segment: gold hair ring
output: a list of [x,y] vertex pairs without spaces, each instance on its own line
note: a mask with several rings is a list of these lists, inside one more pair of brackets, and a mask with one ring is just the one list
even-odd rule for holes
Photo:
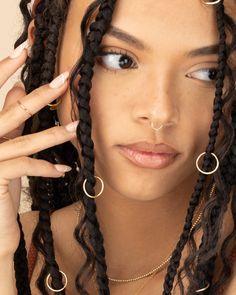
[[210,283],[208,283],[207,286],[201,289],[199,289],[194,292],[199,293],[203,291],[204,291],[210,287]]
[[86,186],[87,179],[84,180],[83,185],[83,189],[85,194],[89,197],[94,199],[101,195],[104,189],[104,183],[102,179],[100,177],[96,176],[94,177],[98,179],[101,181],[102,186],[101,190],[97,195],[93,196],[89,194],[88,193],[86,190],[85,184]]
[[207,172],[205,172],[199,168],[198,162],[201,156],[207,153],[205,152],[201,154],[200,154],[197,159],[196,162],[197,169],[202,173],[206,175],[208,175],[213,174],[216,170],[217,172],[217,170],[219,166],[219,161],[217,157],[214,153],[211,153],[211,155],[213,155],[215,157],[216,161],[216,167],[213,171]]
[[49,284],[49,279],[51,275],[50,276],[50,272],[48,275],[46,279],[46,284],[49,289],[54,292],[57,293],[62,291],[66,288],[68,281],[66,274],[60,270],[58,271],[63,275],[65,279],[65,283],[63,287],[60,289],[53,289]]
[[22,108],[20,109],[23,109],[30,117],[34,115],[32,114],[31,113],[18,99],[17,101],[18,105]]
[[208,5],[213,5],[217,4],[221,2],[221,0],[217,0],[212,2],[207,2],[203,0],[202,1],[202,3]]

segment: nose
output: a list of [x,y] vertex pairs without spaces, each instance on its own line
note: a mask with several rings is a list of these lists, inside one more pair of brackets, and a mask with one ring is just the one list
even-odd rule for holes
[[161,129],[162,125],[166,126],[170,126],[178,124],[179,119],[179,110],[178,99],[174,96],[176,96],[174,88],[168,83],[164,83],[163,78],[161,83],[160,81],[152,86],[150,82],[146,84],[150,87],[148,91],[140,92],[139,98],[136,99],[136,103],[133,109],[133,115],[136,121],[142,124],[144,123],[152,125],[153,129]]

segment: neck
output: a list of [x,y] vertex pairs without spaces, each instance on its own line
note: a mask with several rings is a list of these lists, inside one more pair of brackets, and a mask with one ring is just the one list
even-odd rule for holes
[[[188,180],[169,194],[151,201],[142,201],[134,200],[120,196],[107,186],[102,195],[96,199],[97,211],[97,216],[104,239],[104,244],[109,277],[120,279],[127,279],[135,277],[150,271],[155,268],[170,256],[177,242],[182,231],[188,206],[189,206],[189,200],[196,182],[196,178],[188,179]],[[197,216],[195,216],[194,222]]]

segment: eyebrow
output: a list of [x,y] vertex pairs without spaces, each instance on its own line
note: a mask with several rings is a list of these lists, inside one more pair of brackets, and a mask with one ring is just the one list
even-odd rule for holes
[[[143,50],[150,50],[143,42],[135,37],[124,31],[116,27],[111,25],[108,30],[106,34],[122,41],[138,49]],[[195,57],[209,55],[218,54],[219,50],[219,44],[214,44],[212,45],[203,47],[192,50],[186,53],[185,56],[190,57]]]
[[187,53],[187,56],[190,57],[194,57],[208,55],[218,54],[219,50],[219,44],[212,44],[214,45],[207,46],[200,48],[195,49]]
[[114,37],[129,44],[130,45],[135,47],[138,49],[145,50],[143,49],[148,49],[141,40],[140,40],[126,32],[118,28],[111,25],[108,30],[106,34],[110,36]]

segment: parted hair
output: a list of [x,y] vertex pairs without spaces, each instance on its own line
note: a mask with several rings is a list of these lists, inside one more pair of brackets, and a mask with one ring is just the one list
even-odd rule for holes
[[[211,153],[216,153],[220,163],[219,169],[210,177],[200,173],[192,194],[189,198],[189,203],[182,232],[170,259],[163,284],[163,295],[171,294],[175,277],[178,276],[178,285],[182,294],[192,295],[199,289],[210,283],[210,287],[200,294],[215,294],[232,275],[232,266],[229,260],[229,249],[235,240],[236,232],[236,195],[235,191],[236,177],[236,115],[235,64],[233,58],[236,45],[236,25],[230,13],[226,13],[223,1],[211,8],[215,9],[216,23],[219,34],[218,66],[215,87],[215,95],[212,111],[212,121],[209,132],[209,140],[201,169],[205,171],[213,170],[214,164]],[[83,265],[79,265],[75,283],[79,294],[87,295],[86,283],[96,269],[96,281],[100,295],[110,295],[103,236],[96,215],[96,204],[93,199],[87,197],[82,188],[83,181],[87,179],[86,187],[89,194],[94,195],[96,179],[94,175],[94,145],[91,135],[92,120],[90,114],[90,93],[96,60],[102,39],[111,24],[113,12],[116,4],[116,0],[98,0],[92,2],[87,9],[81,23],[81,36],[83,51],[81,56],[73,68],[70,81],[70,93],[78,111],[80,121],[76,131],[77,137],[81,150],[83,162],[75,148],[70,141],[39,152],[30,156],[39,159],[43,159],[53,163],[67,164],[73,168],[64,178],[29,177],[29,193],[32,199],[32,210],[39,210],[39,219],[33,234],[33,244],[44,257],[44,265],[37,280],[37,286],[42,294],[47,295],[49,291],[45,285],[45,278],[50,273],[52,279],[51,286],[57,290],[63,287],[62,277],[55,257],[50,217],[52,212],[76,202],[80,201],[84,210],[84,214],[79,224],[75,226],[74,237],[84,252],[86,259]],[[27,59],[21,73],[21,79],[28,93],[52,80],[55,72],[57,49],[68,13],[70,0],[41,0],[36,7],[34,19],[35,24],[34,41],[31,54]],[[28,276],[27,256],[23,231],[18,214],[18,221],[21,233],[20,243],[14,257],[15,272],[18,295],[27,295],[31,294]],[[38,132],[53,127],[58,120],[56,111],[46,106],[26,121],[23,135]],[[33,18],[26,7],[30,0],[21,0],[20,7],[24,21],[23,32],[14,44],[15,48],[28,38],[28,27]],[[234,226],[229,236],[219,246],[219,239],[224,215],[230,205]],[[191,232],[192,223],[195,210],[199,203],[202,194],[205,202],[201,220]],[[183,266],[179,268],[182,252],[187,244],[191,244],[191,250]],[[218,278],[214,278],[215,261],[218,256],[224,264]],[[196,246],[194,235],[201,228],[203,233],[200,246]],[[216,146],[220,123],[224,132],[223,140]],[[189,283],[186,291],[183,285],[182,278],[183,271]],[[215,186],[215,193],[211,198],[207,197],[213,182]],[[227,33],[231,36],[230,44],[226,43]],[[95,14],[95,19],[89,24],[91,16]],[[57,294],[66,294],[66,289]],[[76,79],[79,75],[79,80],[76,85]]]

